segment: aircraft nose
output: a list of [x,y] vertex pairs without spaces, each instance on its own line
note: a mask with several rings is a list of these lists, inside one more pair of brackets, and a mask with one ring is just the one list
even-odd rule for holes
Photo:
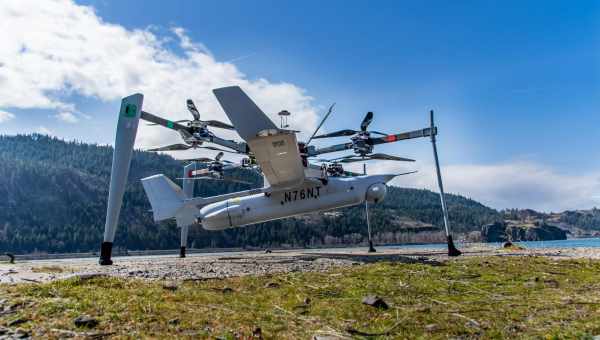
[[366,196],[367,201],[373,203],[378,203],[378,202],[383,200],[386,195],[387,191],[387,186],[383,183],[377,183],[372,185],[367,189]]

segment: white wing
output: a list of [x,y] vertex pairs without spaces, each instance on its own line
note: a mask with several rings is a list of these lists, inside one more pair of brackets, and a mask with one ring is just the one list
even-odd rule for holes
[[304,170],[298,148],[296,136],[293,132],[280,130],[237,85],[212,90],[230,120],[240,135],[247,143],[257,162],[261,168],[268,182],[273,189],[282,189],[300,186],[304,181]]

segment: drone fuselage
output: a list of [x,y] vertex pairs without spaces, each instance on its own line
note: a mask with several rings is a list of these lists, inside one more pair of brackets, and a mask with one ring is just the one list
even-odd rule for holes
[[345,177],[330,178],[326,185],[319,181],[311,180],[305,181],[303,185],[297,188],[274,192],[267,195],[261,194],[233,198],[207,205],[200,210],[200,218],[203,228],[210,230],[220,230],[274,220],[309,213],[334,209],[355,205],[362,203],[366,200],[378,202],[384,199],[387,190],[385,183],[392,177],[384,175],[373,175],[375,176]]

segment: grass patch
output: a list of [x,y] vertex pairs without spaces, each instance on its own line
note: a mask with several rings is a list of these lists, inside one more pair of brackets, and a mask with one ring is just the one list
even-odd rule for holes
[[[112,278],[72,279],[45,284],[27,284],[12,286],[0,286],[0,295],[8,298],[7,304],[18,304],[15,314],[0,316],[0,324],[5,324],[18,317],[32,320],[19,326],[31,330],[38,336],[53,336],[52,329],[83,331],[74,327],[73,318],[83,314],[91,315],[101,321],[94,331],[112,333],[118,338],[221,337],[229,339],[251,336],[259,331],[266,338],[308,339],[314,334],[336,334],[359,337],[377,334],[377,338],[445,338],[449,337],[522,338],[584,338],[600,334],[600,262],[588,260],[553,261],[545,257],[494,257],[466,258],[451,261],[441,267],[419,264],[380,263],[335,270],[327,273],[295,273],[181,283],[175,291],[163,289],[163,283]],[[363,305],[361,299],[370,293],[383,297],[390,307],[386,310]]]

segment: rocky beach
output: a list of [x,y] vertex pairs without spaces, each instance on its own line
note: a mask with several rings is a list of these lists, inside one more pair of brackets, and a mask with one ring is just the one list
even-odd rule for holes
[[[117,257],[113,266],[99,266],[96,258],[18,261],[12,265],[7,262],[0,262],[0,283],[45,282],[69,278],[75,276],[110,276],[128,278],[139,278],[149,280],[168,280],[185,281],[204,280],[253,275],[267,275],[279,273],[304,272],[325,272],[335,268],[346,267],[378,262],[397,262],[402,263],[455,261],[446,255],[444,249],[420,247],[381,248],[377,253],[368,254],[364,248],[347,248],[320,250],[284,250],[267,253],[260,251],[252,251],[214,254],[208,253],[189,254],[187,258],[179,258],[174,255]],[[525,248],[517,246],[506,248],[500,247],[496,244],[472,243],[461,246],[465,257],[480,256],[541,256],[559,260],[570,259],[600,259],[600,248],[588,247],[566,248]]]

